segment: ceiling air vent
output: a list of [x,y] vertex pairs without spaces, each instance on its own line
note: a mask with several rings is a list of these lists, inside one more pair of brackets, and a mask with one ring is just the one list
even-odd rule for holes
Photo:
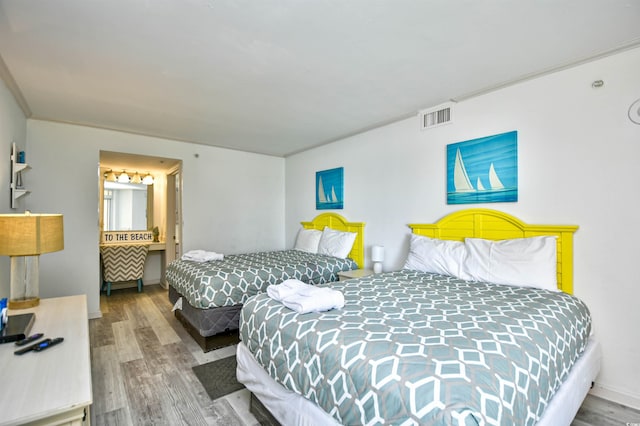
[[420,126],[421,130],[429,129],[435,127],[442,125],[451,123],[453,120],[453,111],[452,104],[444,104],[433,108],[419,111]]

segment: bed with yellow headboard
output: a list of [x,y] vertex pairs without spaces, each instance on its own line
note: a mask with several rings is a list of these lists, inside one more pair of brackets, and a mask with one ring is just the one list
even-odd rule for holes
[[569,294],[573,294],[573,235],[579,227],[574,225],[539,225],[527,224],[517,218],[506,213],[494,210],[477,208],[462,210],[449,214],[433,224],[408,224],[414,233],[432,238],[462,241],[466,238],[479,238],[493,240],[501,240],[542,236],[555,236],[557,243],[557,280],[559,289]]
[[[467,248],[467,237],[494,241],[535,238],[524,242],[544,240],[551,249],[544,262],[552,266],[555,252],[558,266],[550,274],[557,273],[558,286],[563,292],[527,285],[507,285],[484,281],[473,281],[409,267],[334,283],[330,287],[344,295],[344,309],[298,314],[265,294],[254,297],[242,308],[240,323],[241,341],[237,349],[237,377],[262,403],[281,424],[471,424],[506,424],[569,425],[599,370],[599,347],[591,334],[591,318],[586,304],[572,294],[573,225],[531,225],[503,212],[486,209],[467,209],[450,214],[434,223],[409,225],[415,234],[440,240],[466,241],[442,246]],[[276,349],[265,336],[277,336],[279,344]],[[308,371],[309,360],[313,360],[313,372]],[[283,352],[281,347],[297,349]],[[303,337],[296,332],[305,329]]]
[[322,231],[326,227],[328,227],[338,231],[355,233],[356,235],[354,243],[348,257],[354,260],[360,268],[364,268],[364,222],[349,222],[342,216],[336,213],[324,213],[319,215],[311,221],[305,222],[300,222],[305,229],[314,229]]
[[179,259],[168,265],[165,275],[169,289],[169,298],[172,303],[180,305],[175,315],[205,351],[237,341],[237,333],[239,312],[242,305],[251,296],[264,292],[269,285],[278,284],[287,279],[296,279],[311,284],[322,284],[338,280],[338,273],[342,271],[356,269],[364,265],[364,222],[350,222],[340,215],[333,213],[325,213],[319,215],[310,221],[301,222],[303,228],[317,230],[316,237],[327,227],[333,230],[355,234],[355,239],[347,258],[324,255],[293,249],[229,255],[224,255],[222,260],[207,262],[197,262],[185,259]]

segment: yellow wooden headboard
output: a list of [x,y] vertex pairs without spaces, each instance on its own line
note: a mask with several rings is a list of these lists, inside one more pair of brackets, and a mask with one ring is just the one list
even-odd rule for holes
[[327,226],[333,229],[345,232],[352,232],[356,233],[356,238],[352,249],[348,256],[350,258],[356,262],[360,268],[364,268],[364,222],[348,222],[345,218],[338,214],[334,213],[324,213],[319,215],[310,222],[300,222],[305,229],[312,229],[323,230],[325,226]]
[[538,236],[557,236],[557,280],[559,289],[569,294],[573,294],[573,235],[579,226],[567,225],[535,225],[527,224],[508,214],[490,209],[468,209],[452,213],[444,217],[434,224],[409,224],[415,234],[422,235],[433,238],[463,241],[465,237],[497,240]]

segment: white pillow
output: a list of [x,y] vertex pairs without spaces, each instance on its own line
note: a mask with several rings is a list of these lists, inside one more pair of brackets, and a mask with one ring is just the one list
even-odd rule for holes
[[352,249],[356,237],[356,233],[349,232],[345,232],[334,230],[326,226],[322,232],[322,234],[318,249],[318,254],[324,254],[340,258],[346,258]]
[[435,239],[420,235],[412,234],[410,242],[410,248],[408,256],[404,265],[404,269],[409,269],[452,276],[456,277],[460,277],[461,268],[466,258],[466,251],[465,244],[459,241],[454,241]]
[[314,229],[307,229],[301,228],[298,233],[295,244],[294,249],[306,252],[313,253],[317,253],[320,240],[322,235],[322,231]]
[[495,241],[473,238],[465,238],[468,254],[464,272],[469,275],[469,279],[500,284],[507,284],[528,287],[535,287],[550,290],[558,291],[556,269],[557,262],[556,251],[556,236],[543,236]]

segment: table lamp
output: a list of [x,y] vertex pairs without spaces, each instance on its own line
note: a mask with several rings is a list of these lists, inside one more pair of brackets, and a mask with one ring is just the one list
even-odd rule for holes
[[379,245],[372,246],[371,257],[373,264],[373,270],[376,274],[382,272],[382,263],[384,260],[384,247]]
[[55,252],[64,249],[63,218],[62,214],[32,214],[28,211],[23,214],[0,214],[0,255],[6,255],[11,257],[11,271],[9,309],[23,309],[39,305],[39,255],[43,253]]

